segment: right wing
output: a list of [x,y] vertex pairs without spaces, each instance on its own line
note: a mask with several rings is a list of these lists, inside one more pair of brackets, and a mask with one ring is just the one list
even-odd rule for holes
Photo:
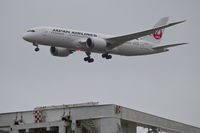
[[141,38],[141,37],[149,35],[155,32],[155,31],[163,29],[169,27],[185,22],[187,20],[182,20],[184,21],[180,21],[172,23],[162,26],[155,28],[154,28],[144,31],[131,34],[120,36],[109,38],[106,39],[107,43],[108,41],[107,49],[112,49],[124,43],[125,42],[135,39]]

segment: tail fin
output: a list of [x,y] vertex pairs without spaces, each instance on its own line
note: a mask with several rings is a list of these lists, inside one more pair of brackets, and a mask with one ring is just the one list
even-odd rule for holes
[[[160,44],[162,38],[164,33],[164,29],[156,31],[152,34],[144,37],[141,39],[149,42],[151,42],[157,45]],[[162,26],[167,24],[169,19],[169,17],[164,17],[162,18],[155,24],[154,28]]]

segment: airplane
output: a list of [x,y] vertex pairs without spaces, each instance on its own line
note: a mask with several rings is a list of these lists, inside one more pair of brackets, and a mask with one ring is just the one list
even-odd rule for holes
[[163,17],[157,22],[153,28],[143,31],[135,33],[118,36],[109,35],[93,33],[68,29],[51,27],[44,27],[46,26],[40,27],[32,28],[27,31],[23,37],[23,39],[31,43],[36,46],[35,51],[39,51],[38,45],[43,45],[50,46],[50,51],[53,56],[65,57],[77,51],[84,51],[87,55],[83,60],[89,63],[93,62],[95,60],[91,56],[91,52],[102,54],[102,58],[109,59],[113,58],[111,54],[126,56],[131,56],[146,55],[160,53],[164,52],[169,51],[168,47],[172,47],[180,45],[187,44],[188,43],[180,43],[164,45],[160,45],[160,43],[164,33],[164,29],[181,23],[185,22],[185,20],[167,24],[170,17]]

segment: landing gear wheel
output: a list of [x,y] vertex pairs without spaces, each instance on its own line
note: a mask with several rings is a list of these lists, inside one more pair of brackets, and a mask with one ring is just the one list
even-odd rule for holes
[[84,61],[88,61],[86,62],[90,63],[94,62],[94,59],[89,57],[86,57],[85,56]]
[[103,54],[102,53],[102,58],[111,59],[112,57],[112,55],[110,55],[107,53]]
[[37,48],[36,46],[35,51],[38,52],[39,50],[38,46]]
[[111,59],[112,57],[113,56],[110,55],[106,56],[106,59]]
[[106,56],[106,54],[102,54],[102,58],[105,58]]
[[88,61],[89,59],[90,58],[86,57],[85,56],[84,61]]
[[88,63],[90,63],[94,62],[94,59],[92,58],[91,57],[88,61]]

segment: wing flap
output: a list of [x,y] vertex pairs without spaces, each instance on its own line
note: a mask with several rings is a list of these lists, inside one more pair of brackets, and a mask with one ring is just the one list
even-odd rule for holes
[[119,36],[111,38],[107,38],[106,41],[107,41],[109,45],[106,47],[109,49],[111,49],[120,45],[123,44],[123,43],[131,40],[140,38],[144,36],[149,35],[155,32],[155,31],[163,29],[169,27],[185,22],[187,20],[182,20],[184,21],[180,21],[172,23],[162,26],[154,28],[144,31],[131,34]]

